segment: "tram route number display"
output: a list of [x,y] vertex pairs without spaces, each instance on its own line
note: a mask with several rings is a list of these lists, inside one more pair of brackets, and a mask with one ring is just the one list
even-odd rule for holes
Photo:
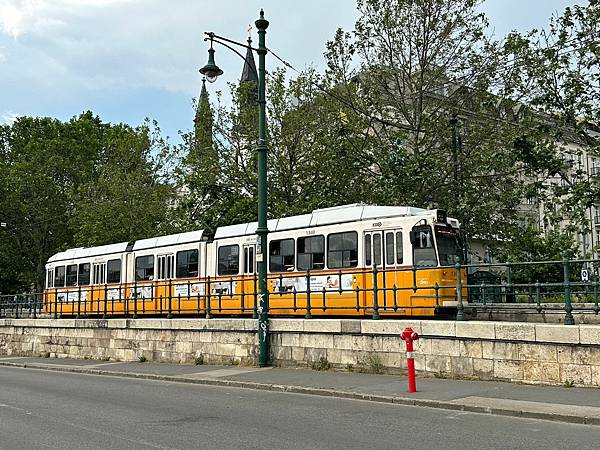
[[[310,288],[311,292],[322,292],[324,288],[326,291],[340,291],[340,280],[341,282],[341,290],[347,291],[353,289],[353,274],[342,274],[341,277],[338,275],[328,275],[310,276]],[[289,277],[273,280],[274,292],[293,292],[294,288],[295,288],[297,292],[306,292],[307,288],[306,277],[302,276],[303,277]]]

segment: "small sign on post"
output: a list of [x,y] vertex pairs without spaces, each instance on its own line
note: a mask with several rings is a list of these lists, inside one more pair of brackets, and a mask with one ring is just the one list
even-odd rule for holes
[[589,278],[590,274],[589,269],[585,268],[584,267],[581,271],[581,281],[584,282],[589,282]]

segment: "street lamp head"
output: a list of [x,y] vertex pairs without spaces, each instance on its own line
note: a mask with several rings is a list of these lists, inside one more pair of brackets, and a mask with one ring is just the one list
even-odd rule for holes
[[210,83],[216,82],[217,77],[223,74],[223,70],[222,70],[215,64],[214,55],[215,51],[212,46],[212,36],[211,38],[211,46],[208,51],[209,53],[209,58],[207,64],[199,70],[201,74],[203,74]]

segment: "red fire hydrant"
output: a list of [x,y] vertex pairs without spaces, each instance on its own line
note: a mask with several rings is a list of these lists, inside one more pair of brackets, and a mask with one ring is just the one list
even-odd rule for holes
[[416,392],[416,381],[414,361],[413,346],[413,342],[419,339],[418,335],[411,327],[407,327],[401,335],[401,339],[406,342],[407,370],[409,389],[409,393],[413,393]]

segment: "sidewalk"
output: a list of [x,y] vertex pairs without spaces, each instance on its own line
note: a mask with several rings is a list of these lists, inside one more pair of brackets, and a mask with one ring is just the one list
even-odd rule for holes
[[600,389],[586,388],[574,388],[522,385],[500,382],[468,381],[431,378],[417,378],[417,393],[408,395],[406,376],[379,375],[326,371],[321,372],[305,369],[264,368],[230,366],[182,365],[161,363],[117,362],[90,360],[59,359],[0,356],[0,366],[7,366],[148,379],[298,393],[447,409],[577,423],[600,425]]

